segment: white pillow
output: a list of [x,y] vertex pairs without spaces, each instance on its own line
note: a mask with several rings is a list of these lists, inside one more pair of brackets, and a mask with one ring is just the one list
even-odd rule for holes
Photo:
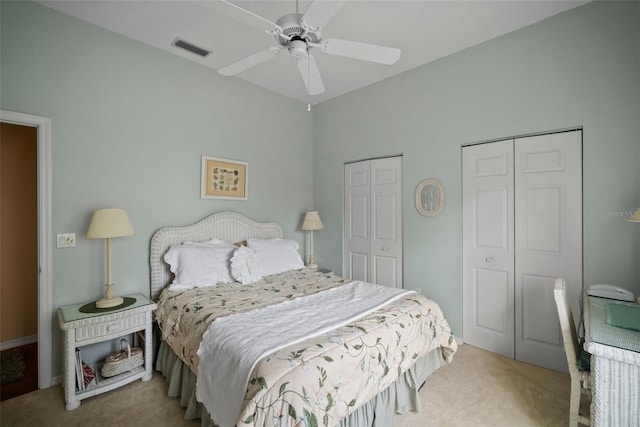
[[304,264],[298,251],[299,246],[297,242],[290,240],[276,238],[278,239],[267,239],[263,240],[257,239],[247,239],[247,246],[254,251],[262,267],[261,275],[264,276],[280,273],[285,271],[303,268]]
[[252,283],[258,281],[262,278],[261,274],[262,268],[260,261],[253,250],[245,246],[238,247],[231,258],[231,268],[230,268],[232,277],[237,281],[243,284]]
[[194,246],[212,246],[222,244],[226,244],[226,242],[222,240],[216,238],[206,241],[201,241],[197,242],[191,241],[186,241],[182,243],[182,245],[187,246],[189,245]]
[[172,289],[188,289],[194,287],[214,286],[218,283],[228,283],[233,281],[230,272],[230,259],[236,247],[228,243],[222,242],[216,244],[200,242],[196,244],[190,243],[171,247],[164,256],[164,260],[168,263],[175,276]]

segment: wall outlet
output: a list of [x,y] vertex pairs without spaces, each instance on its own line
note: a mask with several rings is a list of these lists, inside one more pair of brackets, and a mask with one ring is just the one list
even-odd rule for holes
[[63,234],[57,234],[57,248],[61,248],[74,247],[76,246],[76,238],[75,233],[67,233]]

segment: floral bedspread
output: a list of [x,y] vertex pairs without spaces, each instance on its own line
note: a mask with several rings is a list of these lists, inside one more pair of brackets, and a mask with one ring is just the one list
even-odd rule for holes
[[[289,426],[332,426],[386,388],[415,363],[416,359],[439,347],[446,361],[450,362],[457,349],[457,345],[442,311],[435,302],[419,294],[410,294],[356,321],[327,333],[275,352],[257,364],[250,377],[244,404],[237,425],[260,426],[276,425]],[[306,269],[302,269],[268,277],[251,285],[230,284],[177,292],[163,291],[155,314],[164,340],[193,372],[197,373],[198,363],[197,352],[202,336],[212,321],[218,317],[241,312],[318,292],[345,283],[343,278]]]

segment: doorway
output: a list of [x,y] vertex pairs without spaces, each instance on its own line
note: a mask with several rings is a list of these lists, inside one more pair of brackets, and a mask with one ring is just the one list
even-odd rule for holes
[[345,164],[344,175],[344,232],[343,275],[348,278],[392,287],[403,288],[402,198],[402,155],[361,161]]
[[463,147],[463,325],[465,342],[522,361],[560,371],[567,371],[566,358],[553,293],[555,277],[567,278],[569,297],[574,313],[579,313],[579,299],[582,286],[582,130],[564,132],[523,137]]
[[[38,363],[37,382],[38,389],[52,386],[52,356],[51,327],[54,313],[52,307],[52,275],[51,198],[51,119],[44,117],[8,111],[0,109],[0,122],[35,129],[37,161],[36,180],[36,194],[37,258],[35,267],[35,273],[37,277],[37,359]],[[14,346],[10,341],[9,346]]]
[[2,363],[2,378],[0,392],[0,400],[5,400],[37,389],[37,373],[38,369],[37,354],[37,284],[38,280],[37,241],[37,128],[17,124],[0,122],[0,293],[2,297],[0,301],[0,341],[2,345],[0,356]]

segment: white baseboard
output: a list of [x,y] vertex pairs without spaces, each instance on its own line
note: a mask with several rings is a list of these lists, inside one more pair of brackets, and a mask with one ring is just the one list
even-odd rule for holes
[[33,335],[31,336],[23,337],[7,341],[5,341],[0,343],[0,351],[2,351],[16,347],[33,343],[38,341],[38,335]]
[[56,386],[62,384],[63,380],[63,375],[60,375],[53,377],[51,382],[51,386]]
[[464,342],[463,338],[459,337],[458,337],[454,335],[454,339],[455,339],[457,344],[460,345],[464,344]]

